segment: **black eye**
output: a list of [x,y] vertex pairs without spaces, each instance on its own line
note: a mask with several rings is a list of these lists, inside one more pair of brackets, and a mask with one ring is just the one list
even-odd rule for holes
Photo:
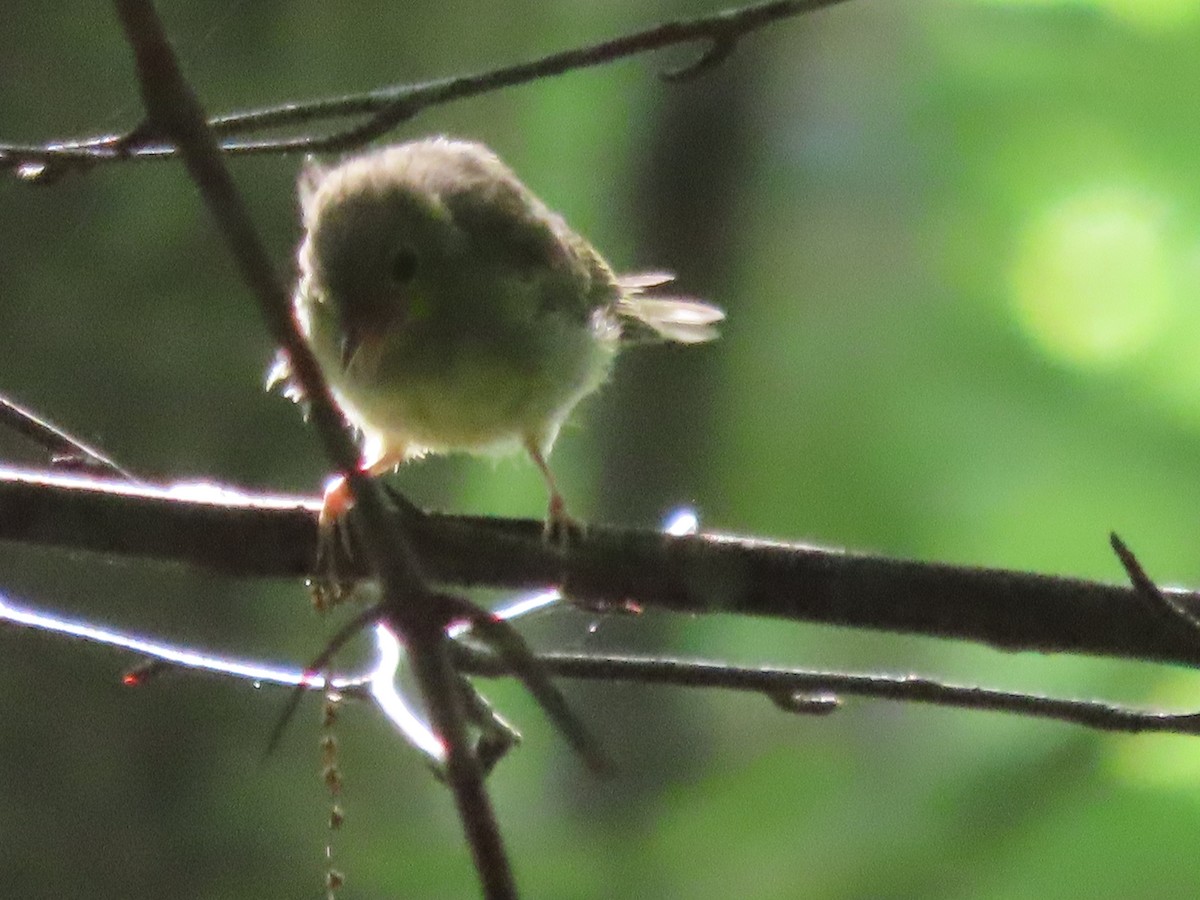
[[398,284],[406,284],[412,280],[416,273],[418,262],[416,253],[410,248],[405,247],[397,251],[392,259],[390,273],[392,280]]

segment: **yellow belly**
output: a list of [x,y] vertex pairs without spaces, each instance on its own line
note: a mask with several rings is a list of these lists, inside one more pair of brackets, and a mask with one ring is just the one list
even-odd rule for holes
[[542,324],[552,330],[513,348],[501,340],[460,340],[440,344],[437,352],[414,352],[403,341],[380,350],[378,360],[357,378],[323,360],[330,382],[347,415],[364,432],[367,456],[414,456],[429,452],[503,452],[530,441],[547,453],[563,421],[581,398],[596,389],[606,378],[616,351],[616,342],[603,331],[553,319]]

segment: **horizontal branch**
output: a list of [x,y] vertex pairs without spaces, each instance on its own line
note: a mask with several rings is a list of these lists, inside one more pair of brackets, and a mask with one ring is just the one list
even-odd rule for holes
[[[841,697],[848,696],[1013,714],[1065,722],[1104,731],[1132,733],[1200,734],[1200,714],[1141,709],[1102,701],[1059,698],[948,683],[912,675],[854,674],[774,667],[746,667],[687,659],[553,652],[543,652],[537,657],[556,677],[719,689],[763,694],[787,712],[822,715],[838,710]],[[507,665],[493,654],[456,645],[456,663],[460,671],[486,677],[500,677],[510,674]]]
[[[543,542],[541,521],[429,515],[412,522],[411,540],[430,577],[443,582],[510,589],[560,585],[573,600],[599,605],[628,603],[693,614],[720,612],[977,641],[1008,650],[1075,653],[1189,665],[1200,665],[1200,641],[1149,611],[1146,596],[1128,587],[1039,574],[901,560],[795,544],[709,534],[674,538],[657,532],[591,526],[579,543],[564,553]],[[0,469],[0,540],[184,563],[227,575],[296,578],[314,574],[317,499],[254,495],[208,485],[147,486],[44,472]],[[1193,615],[1200,610],[1200,594],[1172,590],[1164,593]]]
[[[669,22],[613,39],[554,53],[538,59],[478,73],[454,76],[419,84],[401,84],[353,94],[278,105],[212,117],[208,124],[222,138],[221,149],[226,154],[341,152],[358,148],[432,107],[673,46],[706,41],[709,47],[692,63],[663,75],[668,80],[681,80],[720,63],[733,52],[741,37],[778,21],[837,4],[846,0],[776,0],[719,12],[689,20]],[[10,170],[31,181],[50,181],[69,170],[86,169],[100,163],[134,159],[165,159],[179,152],[158,129],[144,124],[131,131],[77,139],[55,140],[39,145],[0,143],[0,170]],[[232,139],[268,129],[306,126],[316,122],[353,118],[363,118],[360,123],[326,134],[246,141]]]
[[[1035,717],[1113,732],[1200,735],[1200,713],[1127,706],[1102,700],[1063,698],[944,682],[914,675],[863,674],[768,666],[748,667],[696,659],[550,651],[533,655],[538,665],[554,676],[595,681],[666,685],[695,689],[714,689],[761,695],[785,712],[801,715],[829,715],[843,708],[846,696]],[[0,622],[135,652],[142,660],[122,676],[123,685],[142,687],[152,684],[165,672],[253,681],[256,686],[293,688],[293,701],[298,702],[303,693],[324,693],[331,684],[340,697],[373,704],[437,768],[444,759],[443,747],[397,687],[396,671],[404,656],[403,645],[385,625],[374,628],[378,657],[366,668],[354,673],[315,673],[312,666],[303,668],[201,653],[192,648],[172,645],[13,605],[0,594]],[[455,668],[462,673],[495,679],[517,675],[509,662],[470,639],[469,625],[451,628],[451,636],[468,635],[468,640],[451,644]],[[494,760],[511,750],[519,734],[476,693],[478,724],[495,737]],[[509,621],[558,601],[556,592],[552,600],[545,594],[526,597],[497,608],[496,615]],[[351,633],[353,622],[340,633]]]

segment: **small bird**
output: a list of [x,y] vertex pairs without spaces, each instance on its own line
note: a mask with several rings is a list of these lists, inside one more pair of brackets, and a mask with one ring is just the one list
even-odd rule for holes
[[[494,153],[479,143],[436,136],[374,150],[327,168],[307,160],[298,181],[304,236],[298,251],[299,280],[294,295],[294,314],[345,416],[362,433],[362,470],[375,476],[426,453],[491,453],[523,448],[543,475],[549,493],[547,532],[560,533],[574,525],[547,461],[560,427],[578,402],[603,384],[622,345],[649,341],[702,342],[717,337],[715,326],[724,316],[719,308],[690,298],[646,296],[646,292],[673,279],[660,271],[618,277],[592,246],[536,197]],[[326,529],[349,508],[350,498],[343,480],[327,484],[321,520]],[[268,372],[268,387],[283,382],[291,399],[302,400],[282,353]]]

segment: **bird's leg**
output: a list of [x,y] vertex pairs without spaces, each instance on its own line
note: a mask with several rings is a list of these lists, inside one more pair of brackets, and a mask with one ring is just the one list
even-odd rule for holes
[[[353,498],[346,477],[337,473],[326,482],[318,518],[318,532],[315,576],[310,582],[315,607],[320,613],[349,598],[355,586],[353,581],[341,578],[338,568],[339,560],[347,560],[353,557],[349,529],[346,517],[353,505]],[[360,464],[360,471],[375,477],[394,468],[404,459],[404,450],[391,450],[371,458],[364,457]]]
[[544,532],[547,539],[553,543],[568,543],[573,537],[582,533],[584,527],[567,512],[565,501],[557,486],[555,478],[540,447],[534,439],[527,437],[524,441],[525,448],[542,475],[549,493],[549,498]]
[[353,584],[342,579],[339,570],[339,558],[349,558],[349,536],[345,521],[345,515],[354,503],[345,475],[337,474],[328,479],[325,485],[318,520],[317,548],[314,575],[308,582],[314,608],[320,614],[347,599],[353,590]]

